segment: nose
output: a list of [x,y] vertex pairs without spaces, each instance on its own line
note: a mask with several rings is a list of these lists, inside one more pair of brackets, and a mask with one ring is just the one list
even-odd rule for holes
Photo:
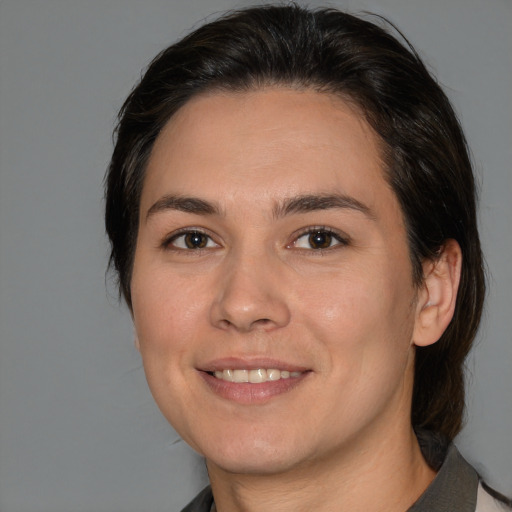
[[234,261],[226,262],[219,278],[217,291],[211,306],[211,322],[217,327],[224,329],[231,329],[241,332],[248,332],[259,329],[270,331],[287,325],[290,320],[290,311],[287,299],[287,290],[278,267],[278,263],[269,261],[272,258],[263,258],[255,255],[239,258]]

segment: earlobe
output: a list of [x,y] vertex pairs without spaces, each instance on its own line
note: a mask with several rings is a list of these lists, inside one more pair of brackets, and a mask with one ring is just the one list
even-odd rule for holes
[[437,342],[450,323],[454,313],[462,265],[462,254],[459,244],[454,239],[449,239],[443,246],[439,256],[436,260],[425,262],[423,266],[424,280],[418,295],[415,326],[412,341],[415,346],[427,346]]

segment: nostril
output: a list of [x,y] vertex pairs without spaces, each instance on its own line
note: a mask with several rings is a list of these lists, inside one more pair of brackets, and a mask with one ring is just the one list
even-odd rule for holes
[[245,325],[241,322],[237,323],[226,319],[220,319],[218,326],[223,329],[227,329],[234,328],[241,330],[245,330],[249,331],[253,329],[257,329],[259,327],[265,328],[274,323],[271,319],[267,318],[263,318],[252,321]]
[[220,327],[225,329],[228,328],[233,325],[230,321],[226,319],[222,319],[221,321],[220,319],[219,325]]
[[272,319],[266,318],[263,318],[255,320],[250,324],[249,329],[255,329],[262,328],[266,329],[275,324],[275,323]]

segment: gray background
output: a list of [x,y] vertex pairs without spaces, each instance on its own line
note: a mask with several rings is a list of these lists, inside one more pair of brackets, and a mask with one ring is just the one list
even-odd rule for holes
[[[143,68],[155,54],[210,14],[250,2],[219,0],[39,0],[0,0],[0,493],[0,512],[177,511],[205,483],[204,467],[163,420],[147,389],[128,314],[105,284],[107,250],[102,221],[102,178],[112,149],[111,134],[116,112]],[[512,492],[512,291],[512,174],[510,170],[512,138],[512,3],[508,0],[363,0],[330,3],[356,11],[366,9],[386,15],[400,26],[439,77],[460,114],[471,145],[482,188],[480,221],[490,274],[489,300],[477,347],[469,362],[470,376],[468,425],[457,441],[463,452],[499,490]]]

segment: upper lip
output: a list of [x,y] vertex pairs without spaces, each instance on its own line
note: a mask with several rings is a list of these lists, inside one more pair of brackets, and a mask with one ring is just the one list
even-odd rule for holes
[[200,370],[208,372],[221,371],[227,369],[237,370],[238,369],[244,370],[263,369],[275,369],[293,372],[303,372],[309,370],[305,366],[270,358],[251,358],[225,357],[209,361],[199,367]]

